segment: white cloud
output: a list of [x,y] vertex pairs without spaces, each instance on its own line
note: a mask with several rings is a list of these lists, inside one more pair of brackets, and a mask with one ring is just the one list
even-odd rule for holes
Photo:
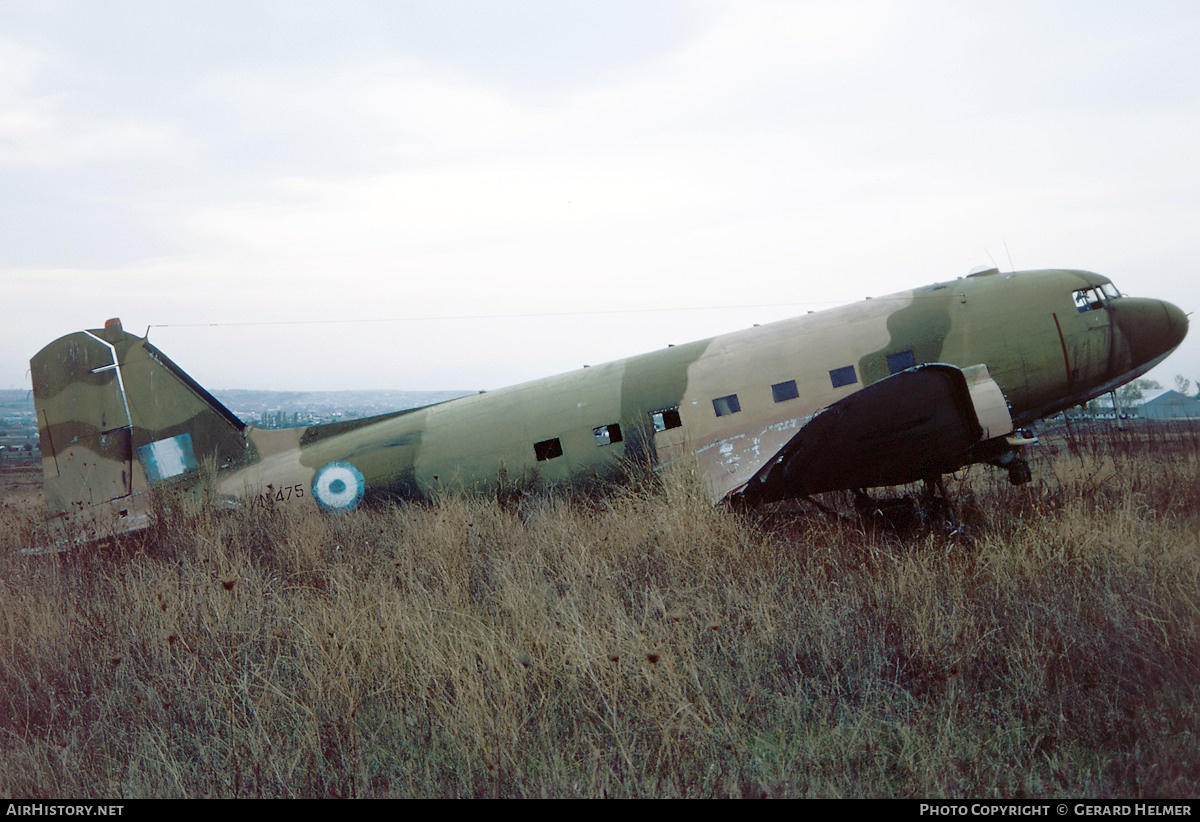
[[[248,5],[236,30],[226,25],[232,6],[187,11],[187,37],[175,12],[156,5],[80,15],[61,5],[0,47],[0,264],[51,301],[10,327],[24,339],[71,330],[64,322],[95,324],[111,313],[169,322],[450,315],[710,304],[848,300],[958,275],[989,258],[1006,266],[1006,241],[1018,266],[1081,265],[1117,275],[1146,259],[1147,278],[1126,290],[1200,303],[1200,292],[1178,275],[1189,266],[1196,201],[1197,69],[1187,49],[1200,16],[1182,4],[1026,4],[763,2],[586,7],[552,3],[518,14],[490,4]],[[754,318],[726,313],[610,321],[612,342],[591,324],[547,347],[532,330],[556,327],[548,320],[489,328],[488,358],[468,387],[519,360],[533,373],[596,357],[591,346],[685,341]],[[422,368],[468,374],[470,330],[457,329],[420,353]],[[322,353],[275,362],[301,379]],[[339,364],[338,377],[370,379],[372,362]],[[388,333],[332,334],[387,347]],[[140,8],[132,36],[118,37],[132,9]],[[237,354],[219,365],[247,375]]]
[[64,57],[31,48],[9,38],[0,38],[0,166],[65,166],[124,158],[143,157],[148,153],[160,153],[175,142],[172,130],[160,124],[134,118],[97,116],[78,110],[74,93],[62,90],[59,84],[72,87],[72,76],[83,70]]

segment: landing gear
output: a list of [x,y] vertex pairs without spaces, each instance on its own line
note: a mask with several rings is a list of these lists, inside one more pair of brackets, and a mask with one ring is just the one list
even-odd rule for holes
[[[872,499],[863,488],[854,491],[854,506],[860,521],[871,528],[889,531],[903,539],[933,532],[943,534],[953,540],[970,544],[972,540],[946,487],[944,476],[937,467],[928,464],[922,492],[895,498]],[[1018,430],[1007,436],[990,439],[977,445],[960,464],[987,463],[1006,470],[1010,483],[1015,486],[1027,485],[1032,479],[1031,468],[1022,455],[1024,447],[1039,443],[1036,434],[1026,430]],[[978,512],[969,508],[969,515],[974,522]]]
[[1017,486],[1023,485],[1029,483],[1032,479],[1031,469],[1026,461],[1020,457],[1016,457],[1008,467],[1009,479],[1011,484]]
[[876,499],[867,494],[863,488],[854,490],[854,508],[861,522],[872,530],[882,530],[894,533],[903,539],[916,534],[924,527],[924,518],[916,500],[910,495],[900,497]]
[[990,459],[984,455],[984,460],[1007,471],[1010,483],[1015,486],[1025,485],[1032,480],[1032,471],[1022,455],[1024,447],[1039,444],[1037,433],[1027,429],[1018,429],[1005,438],[991,441],[1000,447]]
[[1029,483],[1033,477],[1029,464],[1015,451],[1010,450],[1004,453],[991,463],[1008,471],[1009,482],[1016,487]]
[[942,475],[934,477],[926,478],[922,495],[923,507],[927,518],[931,520],[939,520],[950,529],[960,528],[955,510],[945,486]]
[[946,488],[943,476],[939,474],[934,477],[926,478],[923,496],[925,513],[929,526],[941,530],[949,539],[971,543],[971,538],[966,527],[960,522],[952,500]]
[[953,540],[971,542],[967,530],[959,521],[955,508],[941,475],[926,478],[923,491],[918,495],[908,495],[896,498],[874,499],[862,489],[854,490],[854,505],[860,519],[871,528],[881,528],[891,532],[902,538],[906,538],[932,532],[941,533]]

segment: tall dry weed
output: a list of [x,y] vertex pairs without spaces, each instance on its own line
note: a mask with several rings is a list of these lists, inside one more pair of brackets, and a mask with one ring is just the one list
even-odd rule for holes
[[[3,555],[0,564],[0,794],[38,796],[1194,796],[1200,786],[1197,701],[1200,666],[1200,494],[1196,450],[1165,440],[1106,453],[1064,446],[1036,467],[1036,482],[1015,490],[975,468],[952,484],[976,535],[972,546],[925,533],[905,540],[814,511],[742,512],[710,505],[687,470],[596,496],[444,497],[426,505],[382,506],[339,518],[168,505],[152,532],[58,558]],[[12,510],[0,509],[8,548],[29,547],[32,526]]]

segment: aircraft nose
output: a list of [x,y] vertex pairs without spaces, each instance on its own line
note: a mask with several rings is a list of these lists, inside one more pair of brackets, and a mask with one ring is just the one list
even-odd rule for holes
[[1167,302],[1161,302],[1163,308],[1167,315],[1169,328],[1176,336],[1172,348],[1179,345],[1186,336],[1189,326],[1189,322],[1186,314],[1179,307]]
[[1112,304],[1114,317],[1118,327],[1127,342],[1134,363],[1139,365],[1161,358],[1176,348],[1186,336],[1189,324],[1188,318],[1181,309],[1171,303],[1159,300],[1126,298]]

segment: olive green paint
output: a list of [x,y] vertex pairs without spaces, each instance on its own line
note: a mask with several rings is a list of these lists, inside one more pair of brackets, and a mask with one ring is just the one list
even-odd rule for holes
[[[146,526],[148,479],[137,455],[142,447],[162,450],[172,485],[211,487],[215,492],[259,504],[315,505],[323,470],[352,465],[367,497],[422,498],[442,490],[495,490],[498,486],[556,484],[618,474],[623,458],[661,463],[692,457],[714,503],[738,492],[796,450],[789,448],[810,421],[869,385],[892,379],[887,356],[911,350],[916,368],[937,363],[948,373],[975,373],[986,400],[990,439],[963,452],[963,460],[990,460],[1010,449],[1006,432],[1107,391],[1151,368],[1184,339],[1188,320],[1178,308],[1156,300],[1116,297],[1093,311],[1078,311],[1073,292],[1110,282],[1090,272],[1053,270],[980,274],[682,345],[418,409],[301,430],[266,431],[246,426],[146,340],[124,332],[118,323],[60,338],[35,355],[30,365],[42,438],[49,514],[94,535]],[[856,403],[854,425],[893,441],[904,436],[882,401]],[[655,434],[649,414],[677,407],[682,426]],[[186,442],[213,473],[177,468]],[[917,438],[893,452],[917,456],[946,444]],[[920,379],[890,383],[869,397],[900,397]],[[950,415],[959,431],[984,430],[967,418],[985,406]],[[834,386],[830,372],[851,365],[857,370],[853,384]],[[615,424],[621,427],[621,442],[597,441],[594,430]],[[814,454],[808,440],[805,464],[822,465],[837,454]],[[904,475],[901,470],[841,472],[848,477]],[[775,401],[771,385],[795,382],[785,401]],[[552,458],[539,460],[534,444],[555,440]],[[829,483],[795,481],[796,493]],[[719,417],[713,399],[734,396],[737,404],[723,400]],[[338,489],[353,476],[340,469]],[[771,495],[787,494],[787,486],[775,484]]]
[[887,356],[907,351],[913,351],[915,364],[937,363],[943,361],[942,350],[952,324],[952,290],[943,284],[914,292],[910,303],[889,315],[886,323],[890,338],[887,347],[868,354],[859,360],[858,366],[863,384],[870,384],[890,376]]

